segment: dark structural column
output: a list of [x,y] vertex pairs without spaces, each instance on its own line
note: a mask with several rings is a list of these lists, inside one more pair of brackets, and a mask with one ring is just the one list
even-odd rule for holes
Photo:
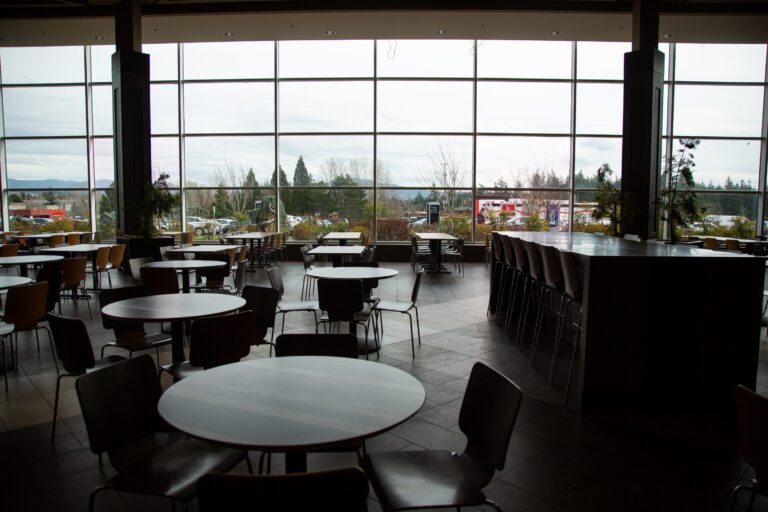
[[146,184],[151,183],[150,110],[149,55],[141,53],[141,0],[124,0],[116,6],[115,19],[116,52],[112,57],[112,73],[116,190],[116,229],[118,234],[138,234],[139,218],[137,205],[143,200]]
[[625,54],[624,67],[623,140],[622,155],[622,193],[625,206],[622,222],[625,233],[638,234],[644,239],[657,237],[656,192],[660,174],[661,127],[663,98],[664,54],[658,50],[659,22],[659,0],[633,0],[633,30],[632,51]]

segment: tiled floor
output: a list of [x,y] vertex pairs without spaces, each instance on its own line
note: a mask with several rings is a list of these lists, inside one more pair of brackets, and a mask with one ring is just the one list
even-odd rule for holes
[[[422,344],[412,359],[407,316],[392,314],[386,316],[386,333],[379,361],[413,373],[425,386],[428,401],[415,417],[391,431],[368,441],[369,451],[434,448],[462,451],[465,442],[456,422],[470,367],[476,361],[483,361],[510,377],[522,387],[526,395],[510,445],[506,464],[487,488],[487,494],[508,511],[582,510],[587,511],[726,510],[731,486],[752,476],[739,456],[733,421],[720,416],[687,413],[584,415],[562,408],[560,390],[549,388],[541,372],[530,368],[527,355],[517,350],[486,315],[488,269],[480,264],[467,264],[466,276],[425,276],[420,296]],[[54,444],[49,439],[56,374],[44,334],[39,355],[32,337],[20,336],[20,371],[9,373],[10,392],[0,389],[0,511],[35,510],[86,511],[89,492],[112,473],[108,465],[99,468],[97,457],[89,451],[85,431],[71,379],[66,379],[62,394],[59,426]],[[98,495],[97,510],[168,510],[164,500],[108,492]],[[377,294],[386,300],[408,300],[414,278],[407,264],[386,264],[400,270],[399,277],[381,281]],[[93,321],[82,304],[77,312],[70,302],[64,304],[64,314],[79,316],[88,324],[95,350],[111,336],[103,329],[95,300]],[[281,264],[288,296],[298,296],[303,272],[300,263]],[[310,470],[354,463],[354,457],[348,454],[310,455]],[[287,317],[286,332],[314,331],[311,314],[293,313]],[[761,350],[759,392],[768,393],[765,350]],[[265,284],[263,271],[248,273],[249,284]],[[282,471],[282,457],[275,456],[272,463],[276,472]],[[251,357],[264,357],[268,353],[260,347]],[[369,509],[379,510],[372,492]],[[758,500],[758,509],[768,509],[768,501]]]

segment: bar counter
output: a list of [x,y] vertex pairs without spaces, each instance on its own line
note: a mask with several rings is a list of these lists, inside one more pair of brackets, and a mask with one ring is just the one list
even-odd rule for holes
[[[739,383],[755,389],[761,322],[765,259],[760,257],[652,242],[636,242],[584,233],[516,232],[501,231],[502,236],[513,236],[573,252],[576,257],[583,293],[582,342],[568,404],[584,411],[722,409],[732,408],[734,386]],[[536,359],[540,361],[549,360],[551,352],[541,352]],[[568,361],[563,357],[557,369],[567,372]],[[523,347],[530,346],[526,335]]]

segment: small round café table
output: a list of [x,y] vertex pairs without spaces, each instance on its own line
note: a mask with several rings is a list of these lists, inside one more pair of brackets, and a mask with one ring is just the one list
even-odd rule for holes
[[0,266],[18,265],[20,274],[23,278],[27,276],[27,264],[39,264],[53,261],[64,260],[63,256],[57,255],[20,255],[16,256],[0,257]]
[[30,283],[32,279],[28,277],[4,276],[0,276],[0,290],[3,290],[17,286],[19,286]]
[[363,440],[395,427],[415,414],[425,402],[425,390],[421,383],[408,373],[388,365],[362,360],[336,357],[296,356],[290,357],[255,359],[218,367],[194,374],[173,385],[162,395],[158,405],[159,414],[170,424],[181,431],[194,437],[238,448],[286,452],[286,472],[306,472],[306,452],[328,448],[352,441]]
[[182,274],[182,289],[183,293],[190,293],[190,285],[189,272],[192,270],[197,270],[224,266],[226,263],[222,261],[212,260],[167,260],[165,261],[150,262],[144,265],[145,267],[162,268],[172,268],[176,270],[180,270]]
[[114,302],[102,308],[102,315],[117,320],[130,320],[148,322],[159,322],[168,321],[172,323],[172,362],[177,363],[183,362],[185,358],[183,343],[185,335],[185,321],[207,316],[229,313],[238,310],[244,306],[246,302],[241,297],[219,294],[190,294],[168,294],[139,297]]

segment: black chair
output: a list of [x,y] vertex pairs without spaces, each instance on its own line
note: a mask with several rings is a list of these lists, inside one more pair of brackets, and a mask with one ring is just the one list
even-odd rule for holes
[[96,454],[107,453],[116,474],[92,492],[89,501],[89,511],[93,511],[97,494],[107,489],[169,498],[174,508],[177,501],[186,504],[197,496],[197,481],[207,473],[228,471],[245,459],[250,472],[250,461],[245,450],[227,448],[189,438],[185,435],[171,431],[159,415],[157,405],[162,391],[154,363],[149,355],[143,355],[105,367],[100,370],[81,376],[75,383],[91,450]]
[[306,510],[336,512],[365,512],[367,508],[368,480],[361,468],[351,467],[313,473],[301,473],[269,476],[259,475],[225,474],[214,473],[203,476],[198,483],[199,508],[201,512],[228,511],[232,512],[257,510],[267,512]]
[[277,337],[275,349],[276,357],[295,356],[328,356],[354,358],[358,358],[358,345],[356,336],[352,334],[337,333],[333,334],[319,333],[303,333],[301,334],[283,334]]
[[[163,332],[149,334],[145,331],[143,322],[112,319],[102,314],[102,324],[104,328],[114,330],[115,339],[102,346],[101,353],[102,358],[106,348],[117,348],[128,351],[130,358],[134,352],[155,349],[157,364],[160,365],[159,352],[160,347],[171,344],[171,336]],[[149,289],[142,285],[128,287],[104,289],[99,292],[99,301],[101,310],[108,305],[115,302],[149,295]]]
[[742,491],[747,491],[751,493],[747,511],[752,510],[757,494],[768,495],[768,472],[768,440],[765,435],[768,424],[768,398],[760,395],[742,385],[738,385],[735,390],[735,399],[738,419],[740,452],[745,462],[753,468],[755,475],[751,485],[736,485],[732,491],[728,510],[733,510],[737,496]]
[[171,268],[153,267],[144,266],[139,269],[142,283],[147,287],[150,295],[176,294],[180,291],[176,269]]
[[[253,314],[254,330],[251,346],[258,346],[262,344],[270,344],[270,356],[274,345],[274,328],[278,298],[278,292],[272,288],[262,287],[252,285],[248,285],[243,288],[242,297],[246,302],[245,309],[251,310]],[[271,328],[271,334],[270,341],[266,341],[266,334]]]
[[316,323],[318,322],[317,315],[319,306],[317,301],[283,301],[284,290],[285,291],[281,275],[279,270],[276,266],[268,269],[267,274],[272,288],[278,292],[279,299],[277,309],[277,313],[282,314],[282,320],[281,333],[284,332],[285,324],[285,316],[287,313],[300,311],[307,312],[312,312]]
[[91,371],[97,370],[125,359],[123,356],[113,355],[96,360],[93,354],[90,338],[86,326],[79,318],[66,318],[49,312],[47,317],[53,336],[56,355],[66,373],[60,373],[57,377],[53,413],[53,419],[51,433],[51,439],[55,439],[55,431],[57,418],[61,379],[65,377],[77,377]]
[[254,327],[253,314],[249,309],[237,313],[226,315],[198,318],[192,322],[189,350],[189,360],[162,366],[162,370],[168,372],[176,382],[196,372],[239,361],[249,354],[251,344],[254,338]]
[[[353,325],[362,325],[365,330],[366,358],[368,357],[368,346],[369,326],[373,317],[371,311],[364,309],[364,296],[362,280],[357,279],[319,279],[317,284],[318,290],[319,306],[324,313],[316,324],[316,333],[320,324],[330,324],[332,329],[333,323],[346,322]],[[378,351],[378,338],[376,326],[374,324],[374,340]]]
[[[530,355],[530,365],[534,366],[537,350],[545,325],[545,317],[549,316],[557,318],[559,323],[559,318],[564,313],[565,298],[560,260],[556,247],[540,244],[539,248],[544,280],[541,290],[539,303]],[[560,306],[556,311],[553,306],[554,294],[560,298]],[[553,352],[553,358],[557,354]]]
[[421,280],[425,271],[422,267],[417,273],[412,290],[411,298],[410,302],[379,301],[373,308],[374,312],[379,313],[379,324],[381,327],[381,335],[383,339],[384,330],[383,323],[383,315],[380,314],[385,311],[394,312],[405,314],[409,317],[412,349],[412,356],[415,357],[415,353],[413,329],[413,318],[410,313],[413,309],[416,317],[418,340],[421,346],[420,325],[417,302]]
[[522,399],[522,392],[516,384],[496,371],[481,363],[476,363],[472,369],[459,415],[459,427],[468,439],[465,450],[460,456],[441,450],[386,452],[368,454],[364,460],[364,468],[384,511],[421,508],[476,506],[487,504],[499,510],[498,506],[486,497],[482,490],[491,480],[496,470],[503,469],[510,439]]
[[225,279],[231,274],[231,262],[232,258],[228,252],[218,253],[205,255],[195,259],[200,259],[220,261],[225,264],[222,266],[197,270],[196,274],[199,282],[205,276],[205,282],[200,282],[189,287],[197,291],[205,291],[231,288],[230,285],[226,284]]
[[[36,279],[36,283],[44,282],[48,282],[48,287],[46,299],[46,312],[37,323],[47,321],[47,313],[53,313],[60,300],[60,291],[62,279],[62,273],[60,269],[50,268],[44,267],[37,272]],[[52,338],[50,330],[46,325],[39,326],[35,328],[36,332],[40,328],[44,328],[48,331],[49,339]]]

